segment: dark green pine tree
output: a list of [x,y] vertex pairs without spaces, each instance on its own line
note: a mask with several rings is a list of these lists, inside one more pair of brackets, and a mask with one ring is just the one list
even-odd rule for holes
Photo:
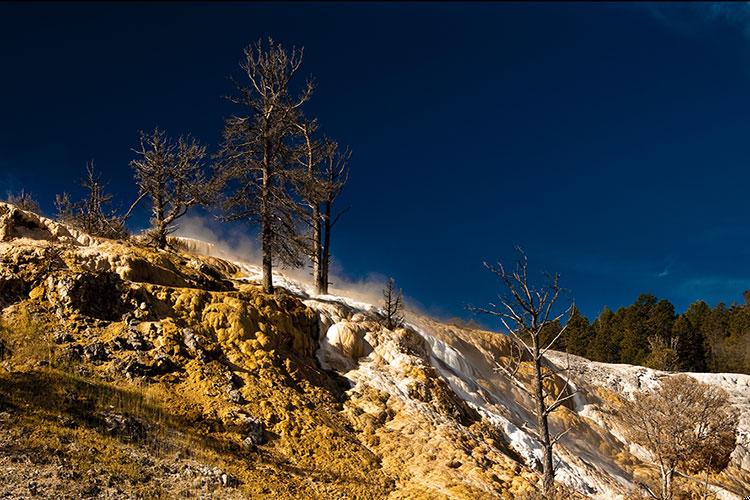
[[[551,321],[543,327],[540,333],[540,341],[542,346],[546,346],[550,344],[560,332],[562,327],[559,321]],[[565,351],[565,335],[563,334],[554,341],[554,350]]]
[[646,328],[650,335],[655,335],[667,340],[671,337],[674,322],[676,318],[674,306],[668,300],[660,300],[649,312],[646,322]]
[[724,339],[723,346],[723,366],[720,371],[740,373],[744,373],[748,371],[749,364],[747,359],[748,353],[748,343],[750,340],[750,307],[734,304],[729,311],[729,327],[728,336]]
[[565,347],[567,352],[581,356],[587,356],[589,347],[595,335],[594,331],[587,318],[581,314],[577,307],[573,306],[570,317],[568,321],[564,336]]
[[728,371],[726,339],[729,333],[730,311],[723,303],[719,303],[715,308],[711,309],[701,325],[701,330],[705,339],[707,363],[708,369],[712,372],[723,372]]
[[587,356],[590,360],[605,362],[619,362],[620,357],[619,348],[622,337],[622,331],[620,323],[615,315],[606,305],[593,324],[594,336],[587,350]]
[[690,324],[704,332],[705,324],[708,320],[711,314],[711,308],[702,300],[698,300],[690,305],[683,315],[686,319],[690,321]]
[[678,317],[674,322],[672,329],[672,337],[677,339],[677,352],[680,364],[680,368],[684,371],[700,372],[706,370],[706,364],[703,333],[688,319],[687,313]]
[[711,308],[703,300],[698,300],[690,305],[682,315],[687,319],[695,330],[698,337],[702,340],[703,344],[702,349],[704,357],[704,370],[710,370],[711,347],[707,333],[707,328],[712,312]]
[[649,354],[649,348],[648,337],[653,334],[649,329],[648,321],[652,310],[657,305],[657,299],[652,295],[642,293],[632,305],[626,308],[622,308],[617,311],[617,316],[622,318],[623,326],[623,334],[620,353],[620,362],[635,365],[642,365]]

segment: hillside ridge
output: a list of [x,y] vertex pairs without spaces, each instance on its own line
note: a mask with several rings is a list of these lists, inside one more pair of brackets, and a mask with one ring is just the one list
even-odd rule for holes
[[[0,490],[11,498],[56,494],[110,498],[212,495],[223,498],[250,498],[271,494],[283,498],[538,498],[540,448],[526,429],[533,426],[531,400],[495,366],[509,355],[509,342],[503,335],[445,324],[411,311],[403,327],[392,330],[382,327],[378,307],[346,296],[346,290],[319,297],[304,284],[278,273],[276,294],[268,295],[258,286],[259,268],[249,263],[217,257],[221,250],[197,240],[179,250],[155,251],[136,243],[95,238],[38,215],[0,203],[0,305],[2,309],[0,395],[0,468],[10,479]],[[557,450],[560,497],[624,498],[637,492],[637,482],[654,470],[643,451],[625,441],[613,407],[634,390],[654,386],[666,373],[628,365],[609,365],[552,352],[551,363],[572,362],[571,380],[580,393],[570,404],[551,415],[553,429],[572,428]],[[742,413],[737,445],[729,468],[708,481],[716,498],[739,498],[750,493],[750,375],[690,374],[697,379],[724,387]],[[703,477],[684,481],[685,492],[696,491]],[[521,365],[520,381],[529,382],[528,367]]]

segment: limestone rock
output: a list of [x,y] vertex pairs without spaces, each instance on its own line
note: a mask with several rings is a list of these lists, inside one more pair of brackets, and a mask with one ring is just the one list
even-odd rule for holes
[[117,274],[112,272],[94,273],[83,272],[70,275],[56,276],[50,275],[47,280],[47,299],[69,311],[73,311],[94,318],[112,321],[119,319],[126,308],[123,299],[123,282]]
[[331,326],[326,334],[326,338],[329,344],[335,347],[346,357],[355,361],[370,354],[373,350],[371,345],[366,341],[365,336],[368,330],[357,323],[349,321],[342,321]]
[[21,210],[14,206],[6,203],[0,203],[0,241],[9,241],[16,238],[23,238],[39,240],[58,241],[64,243],[80,245],[92,245],[96,240],[90,236],[70,228],[64,225],[30,212]]

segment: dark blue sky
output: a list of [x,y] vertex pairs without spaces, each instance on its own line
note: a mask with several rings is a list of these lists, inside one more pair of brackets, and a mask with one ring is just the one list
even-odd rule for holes
[[[304,4],[82,4],[0,3],[0,96],[0,192],[28,188],[51,213],[54,193],[74,189],[86,161],[94,157],[124,206],[135,194],[128,165],[139,130],[159,125],[175,135],[189,131],[215,148],[223,119],[233,109],[220,98],[231,90],[226,77],[236,73],[243,46],[269,34],[283,43],[306,46],[304,72],[315,76],[319,87],[307,111],[319,118],[326,132],[353,149],[352,175],[342,204],[352,206],[334,234],[335,258],[352,279],[373,272],[395,276],[409,298],[435,314],[467,316],[463,306],[493,300],[496,283],[480,262],[512,257],[515,243],[524,246],[534,268],[559,272],[582,310],[591,317],[605,305],[615,308],[632,302],[643,291],[670,299],[680,311],[696,299],[736,301],[750,285],[750,247],[748,189],[750,181],[750,16],[745,5],[477,4],[426,3]],[[143,225],[144,213],[139,213],[133,225]]]

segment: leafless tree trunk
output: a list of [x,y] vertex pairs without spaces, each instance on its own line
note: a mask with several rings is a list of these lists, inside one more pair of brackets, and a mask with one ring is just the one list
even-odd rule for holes
[[672,481],[674,474],[674,468],[666,468],[662,466],[661,470],[662,482],[662,498],[666,500],[672,500]]
[[331,250],[331,232],[341,213],[332,218],[333,204],[345,185],[348,177],[348,166],[351,155],[350,150],[340,151],[337,143],[329,139],[319,140],[314,137],[318,127],[315,121],[298,124],[299,133],[302,139],[301,150],[299,162],[303,168],[295,180],[296,189],[306,207],[306,222],[310,236],[309,256],[311,261],[313,280],[317,294],[327,294],[329,282],[328,276]]
[[332,224],[331,219],[332,203],[325,201],[322,216],[322,241],[320,259],[321,257],[321,264],[319,269],[319,273],[316,279],[316,285],[318,293],[327,295],[330,282],[329,277],[331,238],[331,230]]
[[292,97],[290,86],[302,63],[303,52],[294,48],[289,52],[269,38],[267,48],[259,42],[245,49],[245,57],[241,64],[247,84],[235,83],[237,94],[228,99],[248,111],[249,116],[233,116],[226,119],[216,169],[223,184],[230,187],[230,194],[223,202],[225,220],[245,220],[260,224],[263,277],[263,288],[268,293],[273,293],[272,273],[275,259],[294,268],[302,265],[301,254],[307,252],[307,242],[297,228],[298,208],[290,189],[298,149],[293,143],[302,119],[301,107],[311,96],[314,88],[310,80],[298,98]]
[[[510,366],[504,366],[497,362],[497,369],[509,375],[519,388],[528,393],[534,399],[536,419],[536,438],[543,448],[543,489],[546,497],[552,492],[555,471],[553,461],[553,447],[569,429],[566,429],[554,436],[550,435],[548,418],[555,410],[574,397],[575,393],[571,389],[566,376],[563,388],[556,394],[551,390],[545,388],[544,380],[557,378],[564,370],[549,365],[545,360],[545,355],[563,333],[566,326],[562,326],[549,342],[544,342],[542,334],[554,325],[559,325],[559,321],[572,310],[572,305],[557,315],[554,310],[560,296],[559,275],[548,276],[549,282],[541,288],[535,288],[529,282],[527,257],[519,248],[520,258],[514,270],[508,272],[502,264],[494,265],[485,262],[485,266],[501,279],[507,295],[501,295],[499,304],[490,304],[492,308],[471,308],[472,310],[498,317],[502,323],[511,339],[513,347]],[[534,375],[531,391],[517,379],[516,374],[521,362],[528,359],[532,362]]]
[[331,235],[332,229],[346,210],[342,210],[336,215],[332,217],[333,205],[340,194],[348,179],[351,156],[351,151],[347,149],[340,151],[337,143],[329,140],[326,144],[326,158],[324,174],[324,191],[322,217],[322,229],[323,239],[321,247],[321,258],[320,275],[317,282],[319,293],[328,294],[331,248]]
[[263,288],[268,293],[274,292],[272,277],[273,263],[272,261],[273,257],[270,249],[273,245],[273,232],[271,224],[271,219],[272,215],[270,206],[271,202],[271,178],[274,173],[273,170],[274,166],[270,159],[273,151],[273,147],[267,139],[263,141],[263,156],[262,185],[260,193],[261,201],[261,210],[260,214],[261,222],[261,238],[263,282]]
[[325,188],[319,172],[322,156],[321,143],[312,136],[317,131],[317,123],[314,121],[306,122],[296,125],[302,138],[300,160],[303,170],[296,181],[297,189],[303,202],[307,207],[307,222],[310,233],[310,257],[313,280],[317,293],[323,293],[325,287],[321,284],[323,272],[322,267],[321,204]]
[[181,137],[175,142],[168,138],[165,132],[156,129],[150,134],[141,133],[140,148],[134,151],[141,157],[130,162],[141,195],[147,196],[151,202],[151,237],[155,246],[160,249],[166,248],[168,235],[177,229],[172,223],[186,214],[191,207],[211,202],[213,194],[213,182],[204,178],[203,163],[206,149],[194,140]]
[[402,325],[404,319],[403,314],[403,299],[401,290],[396,288],[395,279],[390,277],[383,291],[383,299],[384,297],[383,310],[384,316],[382,325],[391,330],[392,330]]

